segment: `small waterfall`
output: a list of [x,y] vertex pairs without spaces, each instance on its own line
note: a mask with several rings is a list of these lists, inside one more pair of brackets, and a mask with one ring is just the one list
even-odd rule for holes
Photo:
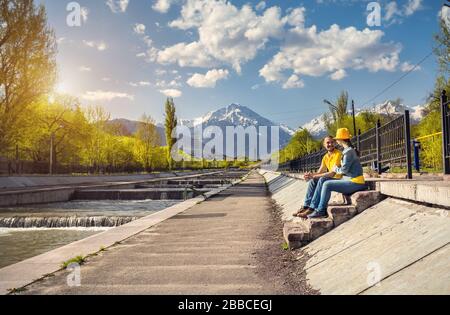
[[117,227],[131,222],[139,218],[137,217],[106,217],[98,216],[96,217],[8,217],[0,218],[0,228],[67,228],[80,227],[84,228],[101,227]]

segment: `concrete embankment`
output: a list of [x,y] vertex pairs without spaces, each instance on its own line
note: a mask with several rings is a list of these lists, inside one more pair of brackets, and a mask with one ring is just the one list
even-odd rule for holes
[[[298,259],[308,259],[305,269],[309,285],[323,294],[450,294],[450,215],[447,209],[450,187],[443,182],[428,183],[385,181],[377,185],[385,199],[332,230],[328,233],[309,244],[297,252]],[[293,220],[292,213],[302,206],[307,186],[307,182],[277,173],[262,171],[275,200],[283,211],[283,220],[292,224]],[[423,201],[424,195],[419,193],[420,189],[428,189],[432,194]],[[416,194],[408,194],[406,186],[416,190]],[[431,203],[433,207],[422,204],[416,201]]]
[[[34,204],[38,204],[69,201],[73,198],[77,190],[94,189],[133,189],[139,185],[157,182],[162,179],[167,181],[180,179],[191,180],[201,176],[218,174],[222,172],[216,171],[211,171],[207,172],[200,171],[196,172],[170,173],[164,173],[145,175],[106,177],[26,177],[20,178],[20,180],[26,182],[26,187],[0,190],[0,207],[7,207]],[[1,177],[0,180],[4,185],[14,178]],[[78,181],[83,183],[77,184]],[[101,179],[103,181],[96,182]]]
[[[200,173],[203,171],[173,172],[156,173],[140,175],[121,175],[87,176],[67,176],[63,175],[45,176],[41,175],[29,176],[0,176],[0,190],[8,190],[24,188],[57,186],[58,185],[74,185],[78,184],[101,183],[109,182],[114,183],[114,182],[139,181],[150,179],[192,175]],[[210,172],[209,170],[204,172]]]

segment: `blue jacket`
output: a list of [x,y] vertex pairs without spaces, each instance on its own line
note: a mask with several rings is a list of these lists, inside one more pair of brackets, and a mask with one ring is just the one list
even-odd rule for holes
[[357,153],[355,149],[348,147],[343,152],[343,159],[340,167],[335,167],[334,171],[338,174],[343,175],[345,179],[355,179],[359,177],[363,176],[363,169],[359,158]]

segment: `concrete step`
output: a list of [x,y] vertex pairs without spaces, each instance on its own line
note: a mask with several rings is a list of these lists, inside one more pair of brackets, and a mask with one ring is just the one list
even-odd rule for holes
[[372,207],[382,201],[383,199],[382,195],[376,191],[366,191],[362,192],[358,192],[351,196],[351,205],[345,205],[348,199],[341,195],[335,195],[328,209],[328,218],[319,219],[297,220],[285,223],[283,232],[285,240],[291,249],[299,248],[317,239],[344,223],[350,220],[358,214]]

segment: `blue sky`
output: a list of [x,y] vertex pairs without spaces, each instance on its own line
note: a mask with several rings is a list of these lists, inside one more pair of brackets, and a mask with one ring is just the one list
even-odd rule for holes
[[55,30],[59,45],[58,63],[59,77],[58,91],[75,95],[86,105],[102,105],[116,118],[138,119],[143,113],[149,114],[158,121],[163,121],[163,106],[167,95],[174,96],[179,118],[190,119],[233,103],[245,105],[266,117],[295,128],[328,110],[321,100],[335,99],[341,90],[347,90],[358,107],[369,106],[387,99],[402,98],[407,106],[423,104],[428,93],[432,90],[437,72],[436,57],[432,56],[393,88],[372,102],[368,101],[432,51],[433,35],[438,31],[438,14],[444,1],[403,0],[399,1],[380,1],[382,18],[380,27],[367,26],[367,1],[349,0],[218,1],[166,0],[92,0],[78,1],[83,13],[81,27],[67,26],[67,6],[70,1],[52,0],[40,0],[47,8],[49,23]]

